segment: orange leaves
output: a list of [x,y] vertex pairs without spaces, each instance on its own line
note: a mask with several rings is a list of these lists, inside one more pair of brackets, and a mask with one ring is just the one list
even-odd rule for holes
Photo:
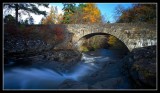
[[[59,14],[58,16],[57,12],[52,6],[50,12],[50,13],[46,18],[42,20],[42,24],[54,24],[59,23],[59,19],[62,19],[60,18],[59,18]],[[61,14],[60,17],[61,15],[62,16]]]
[[88,23],[95,23],[100,21],[101,15],[100,11],[96,6],[96,5],[92,3],[89,3],[85,5],[87,6],[83,8],[84,15],[83,18],[85,21],[86,19]]
[[143,22],[152,23],[156,23],[156,4],[134,4],[133,7],[126,9],[123,10],[122,14],[119,18],[117,22]]
[[57,26],[56,24],[55,28],[54,26],[52,30],[49,26],[50,25],[42,25],[38,28],[36,28],[40,31],[38,32],[43,39],[48,43],[55,42],[57,43],[62,41],[64,38],[64,31],[63,33],[64,29],[63,30],[62,26]]
[[[51,27],[51,25],[24,25],[24,27],[17,26],[17,27],[14,25],[3,25],[5,26],[4,31],[6,35],[9,34],[9,36],[14,38],[16,37],[21,39],[24,40],[25,44],[28,40],[42,40],[44,43],[51,44],[55,45],[63,41],[64,39],[64,29],[62,25],[57,26],[56,24],[54,27]],[[9,37],[5,37],[6,40]]]
[[[86,3],[88,4],[80,4],[77,6],[71,5],[73,4],[68,4],[68,9],[70,10],[66,11],[65,12],[63,17],[64,19],[62,23],[69,24],[67,23],[72,24],[77,24],[81,23],[83,24],[90,23],[94,23],[101,22],[101,13],[99,9],[97,8],[96,4],[90,3]],[[70,6],[72,7],[69,7]]]
[[58,18],[57,24],[60,24],[61,23],[63,19],[63,16],[64,15],[60,14],[59,13]]

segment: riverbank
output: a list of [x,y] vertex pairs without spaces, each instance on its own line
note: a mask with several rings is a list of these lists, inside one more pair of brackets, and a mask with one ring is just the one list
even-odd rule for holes
[[51,69],[55,70],[56,69],[58,71],[65,71],[67,69],[71,68],[72,66],[77,64],[81,58],[81,54],[77,51],[71,50],[53,50],[55,51],[50,51],[44,52],[40,54],[32,56],[33,55],[25,56],[26,57],[22,56],[18,56],[18,55],[6,58],[5,59],[4,64],[5,68],[16,67],[31,67],[29,66],[38,67],[42,67]]

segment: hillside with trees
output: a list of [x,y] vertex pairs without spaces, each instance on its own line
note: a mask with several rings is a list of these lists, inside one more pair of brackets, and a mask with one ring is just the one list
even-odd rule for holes
[[120,6],[116,7],[116,14],[114,15],[118,15],[121,14],[117,20],[117,23],[131,23],[144,22],[152,24],[155,24],[156,22],[156,4],[133,4],[132,7],[125,9],[124,7]]

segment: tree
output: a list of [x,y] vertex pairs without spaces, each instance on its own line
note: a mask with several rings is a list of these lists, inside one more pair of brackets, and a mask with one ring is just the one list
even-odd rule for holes
[[121,16],[120,15],[117,21],[118,22],[128,22],[126,23],[133,22],[143,22],[152,23],[156,23],[156,4],[133,4],[131,8],[126,9],[122,10],[124,11],[120,13],[122,13]]
[[8,24],[9,23],[15,23],[16,22],[15,18],[11,15],[10,14],[6,16],[5,15],[4,22],[4,23]]
[[28,18],[24,19],[26,20],[22,20],[21,19],[20,24],[27,25],[29,24]]
[[125,9],[120,3],[119,5],[115,7],[114,16],[115,20],[119,20],[117,19],[121,16]]
[[136,16],[137,16],[135,20],[137,21],[140,20],[141,22],[156,23],[156,5],[154,4],[134,4],[133,6],[133,10]]
[[110,23],[110,20],[109,22],[110,17],[105,14],[104,14],[102,15],[101,16],[101,23],[103,24]]
[[99,9],[97,8],[96,4],[91,3],[87,3],[86,5],[87,6],[83,8],[84,14],[83,21],[84,19],[85,23],[94,23],[101,22],[101,13]]
[[57,24],[61,24],[63,19],[63,15],[61,14],[59,14],[57,18]]
[[62,23],[63,23],[67,24],[65,23],[71,23],[71,20],[70,20],[73,15],[74,15],[76,7],[74,3],[69,4],[65,3],[62,5],[64,6],[62,10],[64,10],[64,14]]
[[27,18],[24,22],[24,24],[29,24]]
[[111,46],[115,44],[116,44],[117,40],[117,38],[111,35],[109,37],[108,44],[112,45]]
[[22,20],[18,23],[25,25],[30,25],[28,24],[33,25],[34,24],[34,20],[32,16],[27,18],[24,20]]
[[79,4],[78,7],[77,6],[74,13],[70,18],[71,23],[75,23],[73,24],[80,23],[84,23],[84,20],[82,19],[84,15],[83,8],[86,7],[86,4]]
[[56,12],[52,6],[50,12],[48,16],[42,20],[42,24],[55,24],[57,20],[57,16]]
[[110,21],[107,21],[107,23],[110,23]]
[[43,17],[39,23],[39,24],[43,24],[43,20],[46,18]]
[[122,14],[119,18],[117,22],[120,22],[118,23],[122,22],[131,23],[129,22],[134,22],[135,18],[134,11],[133,13],[132,8],[128,8],[130,9],[124,10],[124,12]]
[[20,3],[16,3],[10,4],[12,3],[8,4],[9,3],[5,4],[4,3],[3,8],[7,8],[8,10],[13,9],[15,9],[16,21],[17,24],[18,22],[18,15],[21,15],[21,13],[19,13],[19,10],[23,10],[23,14],[25,12],[26,14],[27,12],[29,16],[30,13],[39,14],[37,15],[43,14],[41,15],[46,15],[46,11],[40,11],[38,8],[38,6],[43,6],[48,8],[48,5],[50,4],[39,4],[33,3],[35,4],[31,3],[22,3],[24,4]]
[[32,16],[29,18],[29,24],[34,24],[34,20]]
[[64,6],[63,10],[65,11],[64,14],[62,23],[68,24],[69,23],[94,23],[101,22],[101,15],[100,11],[95,4],[89,3],[87,4],[80,4],[77,6],[74,5],[76,4],[64,4]]

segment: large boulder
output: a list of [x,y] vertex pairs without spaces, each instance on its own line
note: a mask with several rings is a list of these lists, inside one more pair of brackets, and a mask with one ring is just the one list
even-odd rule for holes
[[122,60],[125,61],[126,61],[124,67],[125,68],[128,70],[128,75],[129,73],[132,79],[133,79],[136,84],[135,88],[156,88],[156,73],[157,75],[156,70],[157,65],[156,58],[156,46],[147,46],[149,47],[145,47],[133,49],[129,55]]

